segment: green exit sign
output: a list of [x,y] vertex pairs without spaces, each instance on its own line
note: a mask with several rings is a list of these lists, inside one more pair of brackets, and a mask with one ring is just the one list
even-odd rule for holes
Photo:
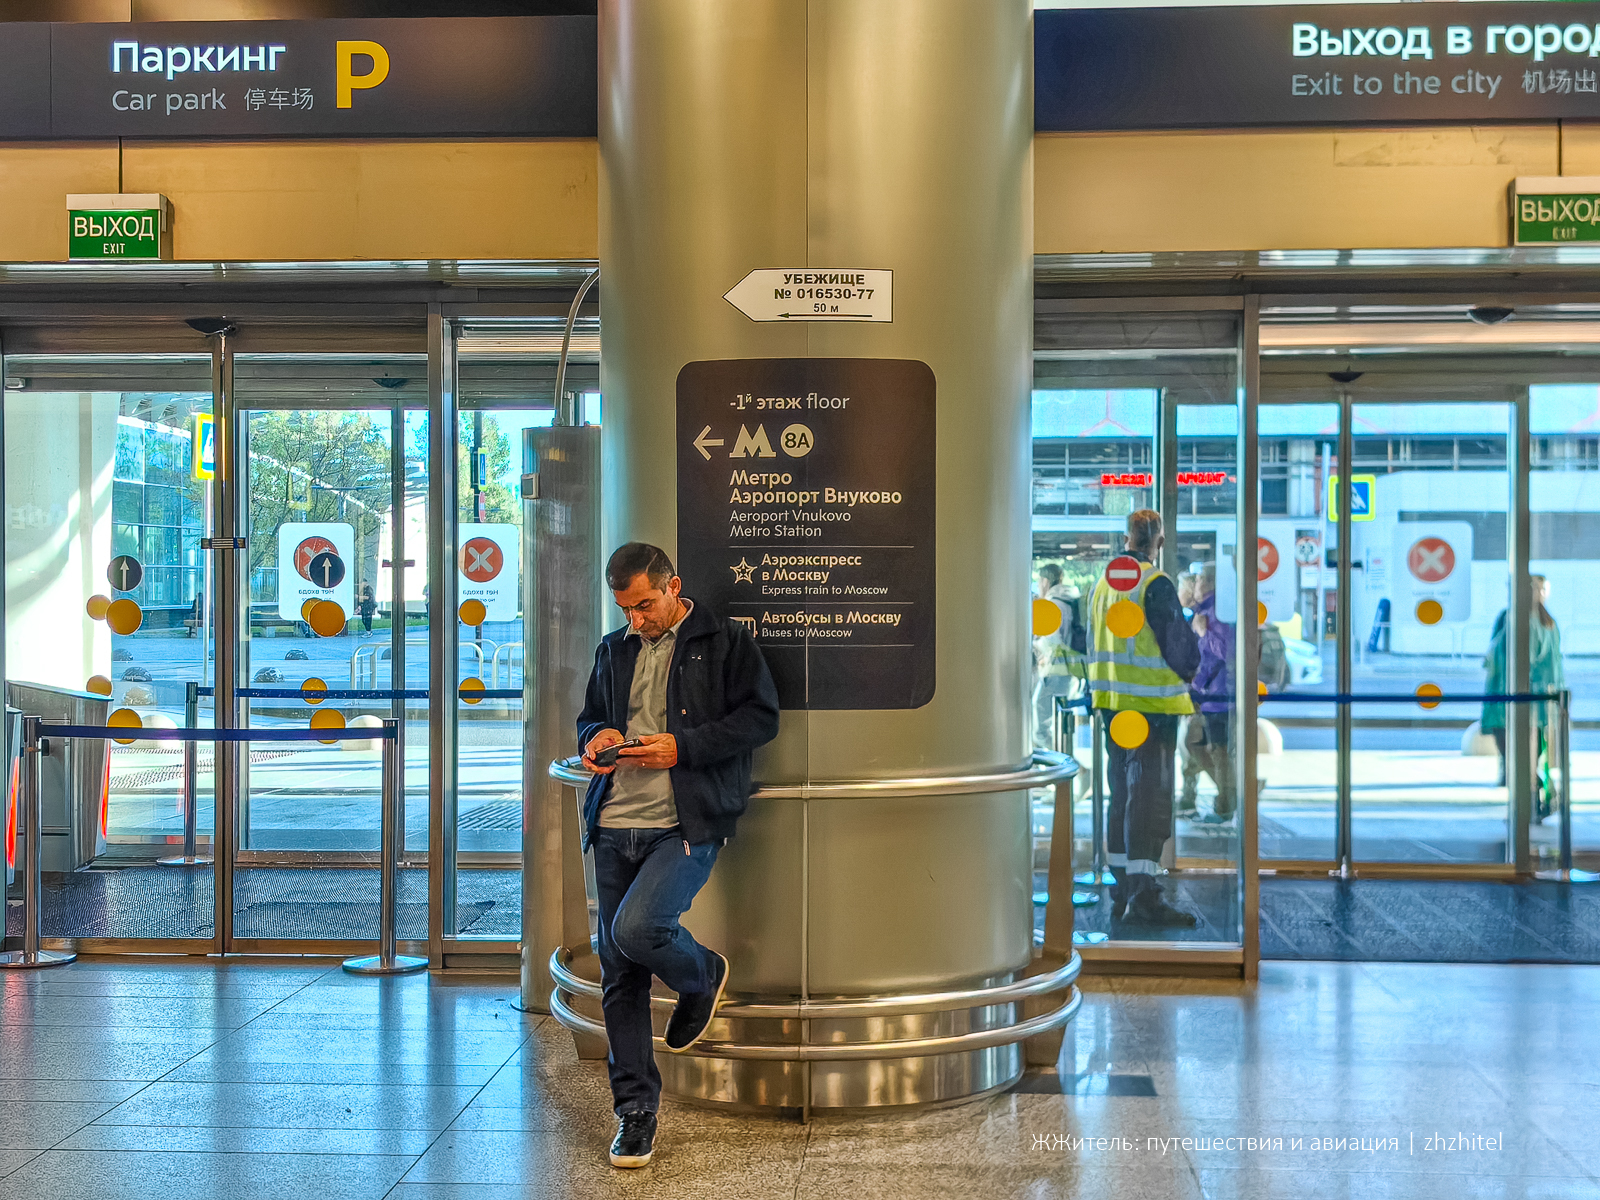
[[171,258],[171,203],[162,194],[83,194],[67,196],[69,240],[67,257],[71,260],[158,260]]
[[1513,181],[1509,198],[1512,244],[1518,246],[1537,246],[1600,242],[1600,177],[1520,177]]

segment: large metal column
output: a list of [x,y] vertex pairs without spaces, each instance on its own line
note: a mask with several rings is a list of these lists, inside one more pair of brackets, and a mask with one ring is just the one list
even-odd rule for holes
[[[705,359],[802,357],[921,360],[937,378],[937,692],[919,710],[785,711],[780,736],[756,761],[764,784],[799,784],[753,802],[687,923],[732,959],[731,994],[786,1000],[946,991],[1012,978],[1030,966],[1031,865],[1026,792],[957,787],[930,795],[828,794],[814,786],[846,781],[996,775],[1028,762],[1029,397],[1031,381],[1032,7],[1028,0],[602,0],[600,7],[600,248],[607,298],[602,360],[604,549],[634,537],[677,550],[674,385],[685,363]],[[1014,1044],[912,1057],[798,1061],[661,1056],[669,1093],[738,1106],[832,1109],[935,1102],[1006,1086],[1022,1071],[1021,1046]],[[754,323],[722,298],[752,268],[810,267],[893,270],[892,323]],[[905,1013],[876,1020],[877,1037],[941,1038],[980,1027],[980,1011]],[[783,1039],[863,1038],[864,1019],[801,1020]]]

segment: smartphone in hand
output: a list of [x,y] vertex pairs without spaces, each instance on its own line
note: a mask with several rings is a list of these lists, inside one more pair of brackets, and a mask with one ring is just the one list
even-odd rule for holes
[[606,767],[615,766],[622,749],[643,746],[643,740],[634,738],[602,748],[591,755],[591,760],[597,765]]

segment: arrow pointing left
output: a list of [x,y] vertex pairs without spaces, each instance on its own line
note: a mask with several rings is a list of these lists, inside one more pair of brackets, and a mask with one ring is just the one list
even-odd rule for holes
[[711,456],[707,447],[714,446],[719,447],[725,445],[725,439],[713,439],[708,437],[711,431],[711,426],[707,424],[692,444],[701,454],[704,459],[709,461]]

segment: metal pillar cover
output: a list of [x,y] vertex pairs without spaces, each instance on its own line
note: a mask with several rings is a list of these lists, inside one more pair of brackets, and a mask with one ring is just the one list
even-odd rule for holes
[[[1032,297],[1032,7],[1028,0],[602,0],[600,7],[600,255],[606,290],[602,357],[604,549],[634,538],[677,551],[675,383],[686,362],[749,358],[906,359],[927,363],[937,381],[937,693],[914,710],[785,711],[779,738],[756,758],[762,788],[685,921],[731,959],[730,993],[738,1000],[791,1006],[797,1021],[776,1055],[661,1056],[664,1085],[671,1096],[737,1107],[836,1110],[939,1102],[1008,1087],[1024,1069],[1020,1038],[955,1042],[993,1018],[966,1006],[874,1015],[874,1037],[930,1046],[920,1057],[833,1054],[815,1043],[863,1038],[867,1017],[812,1018],[819,1004],[999,987],[1034,969],[1027,791],[951,787],[932,795],[827,792],[836,783],[1000,777],[1028,763],[1030,428]],[[753,322],[722,297],[753,268],[882,268],[894,271],[893,321],[876,323]],[[729,1019],[730,1046],[771,1036],[772,1027]]]

